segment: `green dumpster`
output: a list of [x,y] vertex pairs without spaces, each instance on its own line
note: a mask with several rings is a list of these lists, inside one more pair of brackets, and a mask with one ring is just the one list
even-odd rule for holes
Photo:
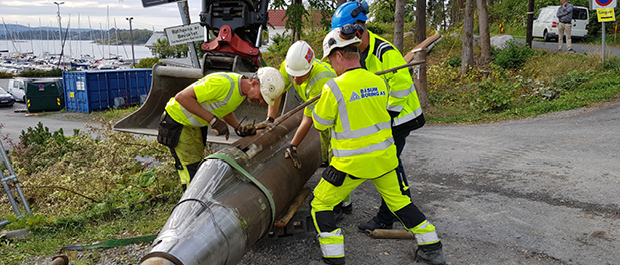
[[64,109],[65,104],[64,99],[64,93],[62,79],[51,79],[47,80],[39,80],[27,82],[26,87],[27,108],[28,112],[57,111]]

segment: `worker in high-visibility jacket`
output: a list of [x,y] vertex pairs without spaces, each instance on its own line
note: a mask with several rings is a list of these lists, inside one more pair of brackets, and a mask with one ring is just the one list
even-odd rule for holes
[[[285,86],[283,93],[292,87],[304,102],[309,100],[320,94],[325,83],[336,76],[333,70],[328,64],[315,59],[314,51],[308,43],[300,40],[291,45],[287,53],[285,61],[281,62],[280,73],[284,76]],[[302,120],[291,142],[289,147],[285,153],[285,157],[291,159],[297,168],[301,168],[301,162],[298,158],[297,153],[297,147],[306,136],[312,125],[312,111],[316,102],[305,107]],[[327,166],[331,157],[329,145],[330,139],[330,133],[328,129],[320,133],[323,167]],[[282,97],[280,96],[276,99],[274,104],[268,107],[268,114],[266,120],[256,125],[256,129],[261,129],[267,127],[269,123],[273,123],[279,109],[280,102]]]
[[279,96],[284,88],[284,79],[278,70],[272,67],[262,67],[253,76],[249,78],[237,73],[220,72],[207,75],[189,86],[172,97],[167,104],[160,123],[158,133],[158,141],[162,144],[168,146],[175,160],[175,167],[178,171],[183,189],[185,189],[195,174],[203,158],[208,126],[210,125],[215,135],[224,135],[228,141],[229,135],[228,125],[232,126],[240,136],[255,134],[256,130],[252,124],[241,126],[232,112],[246,99],[256,102],[274,104],[274,100]]
[[[392,125],[393,135],[399,160],[399,165],[397,171],[399,178],[399,185],[405,194],[411,197],[407,179],[402,162],[400,158],[410,132],[423,126],[425,122],[422,110],[412,78],[406,67],[395,72],[386,73],[382,76],[387,80],[390,91],[390,96],[387,108],[393,118]],[[362,67],[374,73],[406,64],[402,55],[390,42],[367,30],[365,22],[367,18],[368,7],[366,1],[349,1],[339,6],[332,18],[332,28],[339,28],[345,25],[354,23],[361,26],[364,30],[359,47],[361,54],[360,62]],[[392,223],[398,221],[396,217],[389,210],[386,204],[383,200],[377,214],[369,221],[358,226],[361,231],[379,229],[392,229]]]
[[331,148],[334,156],[329,166],[323,171],[322,178],[314,190],[311,213],[315,224],[322,253],[322,261],[313,261],[309,264],[345,264],[345,257],[343,232],[336,225],[333,209],[348,194],[366,180],[370,179],[386,202],[388,207],[399,219],[407,230],[415,234],[418,245],[417,255],[432,264],[445,264],[441,244],[434,227],[411,201],[409,197],[403,194],[398,184],[399,181],[395,170],[398,164],[391,126],[391,117],[386,109],[389,99],[389,91],[384,79],[362,68],[359,62],[359,55],[357,47],[360,42],[361,28],[350,25],[330,31],[323,41],[323,59],[328,58],[338,77],[327,82],[323,89],[321,96],[313,112],[314,128],[321,130],[332,128]]

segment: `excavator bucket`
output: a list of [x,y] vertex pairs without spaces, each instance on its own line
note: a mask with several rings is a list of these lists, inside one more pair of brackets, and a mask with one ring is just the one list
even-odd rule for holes
[[[240,73],[249,76],[253,76],[253,71],[249,71],[237,60],[233,58],[231,62],[222,62],[222,65],[228,65],[229,69],[218,68],[210,58],[205,57],[206,62],[202,69],[192,68],[186,68],[156,65],[153,68],[153,75],[151,89],[147,98],[143,105],[136,111],[118,122],[113,126],[114,130],[152,136],[156,136],[161,116],[168,101],[180,91],[204,76],[211,73],[225,71],[230,71]],[[246,100],[233,112],[238,120],[244,124],[263,121],[267,116],[267,104],[254,103]],[[289,111],[303,102],[299,96],[295,93],[287,93],[283,97],[280,108],[281,114]],[[234,128],[230,127],[231,134],[228,141],[222,136],[214,136],[210,131],[207,140],[209,142],[225,144],[230,144],[240,139],[234,132]]]

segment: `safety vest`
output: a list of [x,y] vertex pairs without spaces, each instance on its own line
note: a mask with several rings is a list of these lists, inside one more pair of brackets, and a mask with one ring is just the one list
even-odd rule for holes
[[[304,102],[309,100],[320,94],[325,83],[330,79],[331,79],[337,76],[331,67],[327,63],[314,59],[312,68],[309,78],[300,85],[296,85],[292,77],[286,72],[285,65],[286,61],[283,61],[279,70],[285,78],[285,91],[292,87],[295,89]],[[304,115],[311,117],[312,115],[312,111],[316,105],[316,101],[308,106],[304,109]]]
[[331,147],[333,154],[331,165],[341,171],[360,178],[376,178],[395,169],[398,165],[398,160],[396,156],[396,149],[392,136],[391,119],[385,107],[388,101],[388,91],[386,83],[383,79],[364,69],[358,68],[349,70],[340,76],[327,81],[323,89],[322,95],[313,112],[313,123],[316,129],[323,130],[332,127]]
[[[391,72],[381,76],[388,81],[390,92],[390,97],[387,109],[396,112],[401,112],[394,120],[394,127],[404,124],[416,118],[422,114],[422,110],[412,78],[407,68],[402,68],[395,73]],[[406,64],[402,55],[391,43],[369,31],[369,45],[367,50],[361,53],[360,64],[369,71],[374,73]]]
[[[198,103],[205,109],[212,113],[220,119],[232,112],[242,103],[246,96],[241,93],[239,83],[243,76],[236,73],[227,73],[219,72],[207,75],[186,88],[187,89],[194,89]],[[172,97],[167,104],[165,109],[169,116],[176,121],[184,125],[198,127],[208,126],[209,122],[189,112]]]

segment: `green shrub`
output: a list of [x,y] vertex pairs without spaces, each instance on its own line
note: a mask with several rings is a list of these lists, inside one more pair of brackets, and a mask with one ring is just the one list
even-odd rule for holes
[[603,70],[620,70],[620,58],[614,56],[605,60],[603,64]]
[[267,48],[269,52],[273,53],[277,53],[286,55],[286,53],[292,42],[292,40],[291,36],[286,33],[280,34],[278,33],[271,39],[273,43]]
[[0,72],[0,78],[7,79],[9,78],[13,78],[15,75],[11,73],[7,72]]
[[484,112],[500,112],[509,108],[512,103],[512,99],[511,95],[513,90],[516,89],[516,85],[510,84],[506,84],[498,85],[490,81],[486,81],[488,82],[481,83],[477,86],[480,90],[475,93],[475,102],[472,102],[477,109]]
[[[123,214],[140,208],[144,202],[160,202],[178,198],[180,188],[170,156],[165,149],[155,141],[148,141],[144,138],[131,134],[112,131],[110,123],[105,123],[98,127],[88,127],[89,133],[80,133],[73,136],[64,136],[61,130],[52,133],[40,123],[34,128],[29,128],[21,137],[22,142],[16,146],[10,154],[13,167],[23,188],[32,199],[31,207],[34,213],[46,216],[67,216],[84,212],[90,209],[95,209],[97,213],[108,212],[112,209]],[[145,156],[150,155],[155,161],[160,161],[164,166],[149,168],[147,164],[142,164],[136,161],[136,156]]]
[[61,77],[62,75],[63,70],[61,69],[54,69],[52,70],[47,71],[41,70],[26,70],[22,71],[19,75],[23,77]]
[[[389,32],[389,28],[387,28],[384,24],[386,23],[372,23],[372,22],[366,24],[368,30],[376,34],[380,34],[379,35]],[[393,34],[393,27],[391,31]]]
[[[30,127],[25,131],[21,131],[20,137],[21,145],[13,151],[19,154],[19,161],[23,162],[23,168],[26,174],[31,174],[41,169],[45,170],[49,165],[49,159],[61,157],[72,149],[72,145],[64,135],[62,128],[55,132],[51,133],[47,127],[44,127],[40,121],[35,128]],[[48,150],[49,146],[52,150]]]
[[559,76],[556,80],[551,83],[551,86],[557,89],[562,90],[571,90],[578,87],[584,83],[588,82],[593,75],[595,70],[588,70],[586,71],[571,71],[563,75]]
[[158,57],[153,57],[155,58],[145,58],[140,60],[138,64],[135,65],[135,68],[146,68],[150,69],[156,64],[160,64],[165,65],[164,63],[160,63]]
[[281,34],[278,33],[271,39],[273,43],[267,48],[268,52],[264,53],[263,56],[264,63],[268,66],[273,66],[271,67],[279,68],[281,62],[285,59],[288,49],[291,45],[292,41],[291,36],[285,33]]
[[460,67],[462,61],[460,57],[449,57],[444,63],[445,65],[453,67]]
[[521,69],[525,63],[534,53],[532,49],[524,43],[519,43],[515,41],[507,41],[505,49],[493,49],[493,62],[501,67],[505,69]]

